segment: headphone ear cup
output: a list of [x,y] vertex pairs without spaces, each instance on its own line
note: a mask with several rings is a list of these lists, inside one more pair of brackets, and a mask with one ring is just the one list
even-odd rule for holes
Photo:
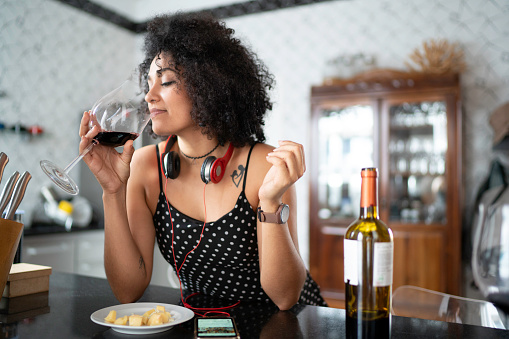
[[172,151],[165,154],[164,153],[163,160],[163,167],[164,173],[166,177],[172,179],[176,179],[178,176],[180,172],[180,159],[178,154]]
[[212,168],[217,158],[214,156],[208,156],[204,161],[202,165],[200,174],[201,176],[202,181],[206,184],[208,184],[212,179],[211,172],[212,174]]

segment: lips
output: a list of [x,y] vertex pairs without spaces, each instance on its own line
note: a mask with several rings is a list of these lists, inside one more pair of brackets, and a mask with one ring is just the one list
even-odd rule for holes
[[160,114],[164,114],[168,112],[165,110],[164,110],[153,108],[154,109],[150,109],[150,118],[154,118],[156,116]]

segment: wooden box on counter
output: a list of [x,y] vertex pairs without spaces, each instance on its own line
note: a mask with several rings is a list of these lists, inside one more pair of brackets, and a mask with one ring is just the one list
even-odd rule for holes
[[32,294],[49,291],[49,280],[52,268],[48,266],[37,265],[24,263],[20,263],[12,265],[2,297],[12,298]]

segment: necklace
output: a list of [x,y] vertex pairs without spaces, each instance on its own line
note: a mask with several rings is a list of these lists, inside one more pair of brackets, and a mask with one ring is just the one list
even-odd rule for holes
[[218,141],[218,144],[209,152],[201,156],[195,157],[190,156],[186,155],[180,148],[180,152],[186,157],[190,159],[195,160],[203,158],[209,155],[216,150],[220,144]]

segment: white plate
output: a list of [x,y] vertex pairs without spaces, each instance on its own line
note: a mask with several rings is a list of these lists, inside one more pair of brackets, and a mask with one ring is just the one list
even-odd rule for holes
[[[100,325],[111,327],[115,331],[126,334],[149,334],[163,332],[178,324],[188,321],[194,317],[194,312],[186,308],[170,304],[156,303],[131,303],[129,304],[121,304],[104,308],[93,313],[90,318],[94,322]],[[117,314],[117,318],[134,314],[143,315],[147,310],[154,309],[158,306],[164,306],[166,311],[170,312],[174,321],[165,324],[152,326],[135,326],[117,325],[105,322],[104,318],[108,315],[111,310],[115,310]]]

